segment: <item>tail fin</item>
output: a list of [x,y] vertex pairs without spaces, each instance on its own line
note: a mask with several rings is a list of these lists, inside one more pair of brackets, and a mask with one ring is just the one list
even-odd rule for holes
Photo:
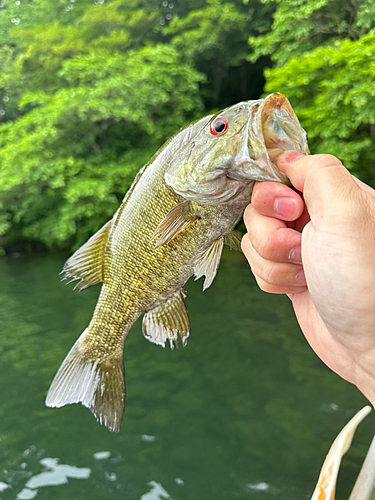
[[59,407],[69,404],[81,402],[85,406],[90,409],[99,422],[104,425],[112,432],[119,432],[123,418],[125,398],[125,381],[122,355],[117,358],[113,357],[102,360],[93,360],[88,358],[83,347],[83,340],[86,334],[86,329],[70,351],[60,367],[51,385],[46,398],[46,405],[50,407]]

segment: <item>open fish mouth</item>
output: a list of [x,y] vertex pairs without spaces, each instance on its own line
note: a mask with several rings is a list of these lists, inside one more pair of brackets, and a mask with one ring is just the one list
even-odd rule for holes
[[288,100],[282,93],[271,94],[252,108],[248,126],[248,139],[232,168],[228,170],[228,177],[235,180],[273,181],[290,184],[289,179],[276,168],[277,156],[284,151],[291,150],[305,154],[309,153],[307,142],[306,133],[302,128],[295,113]]
[[[242,192],[249,191],[248,186],[255,181],[273,181],[289,184],[289,179],[276,168],[277,155],[286,150],[293,150],[305,154],[309,153],[305,131],[302,128],[294,111],[287,98],[283,94],[275,93],[263,99],[248,101],[232,106],[213,116],[204,129],[205,147],[195,148],[194,143],[189,145],[189,150],[185,160],[180,163],[178,155],[168,168],[165,175],[166,184],[173,188],[176,193],[187,199],[203,205],[218,205],[230,202]],[[212,134],[212,124],[218,121],[227,124],[223,133]]]
[[263,134],[264,143],[268,156],[272,163],[276,164],[277,157],[282,151],[291,150],[305,154],[309,154],[307,142],[306,133],[302,128],[294,111],[286,97],[282,94],[272,94],[265,99],[258,112],[260,122],[260,126]]

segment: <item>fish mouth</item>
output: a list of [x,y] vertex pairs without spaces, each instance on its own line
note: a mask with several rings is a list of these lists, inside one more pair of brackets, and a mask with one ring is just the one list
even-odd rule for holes
[[264,143],[269,159],[276,166],[277,157],[282,151],[291,150],[305,154],[309,154],[306,133],[302,128],[294,111],[287,98],[281,93],[272,94],[265,98],[258,112],[258,125],[262,131]]
[[291,150],[305,154],[309,154],[306,133],[302,128],[295,113],[288,100],[283,94],[277,93],[268,96],[252,109],[248,124],[247,137],[247,142],[236,156],[233,166],[228,172],[229,177],[236,180],[274,181],[290,185],[288,177],[277,169],[277,158],[282,151]]

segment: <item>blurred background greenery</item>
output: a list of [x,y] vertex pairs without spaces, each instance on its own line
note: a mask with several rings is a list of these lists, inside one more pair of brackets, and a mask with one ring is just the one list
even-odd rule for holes
[[373,80],[375,73],[375,2],[370,0],[55,0],[1,0],[0,16],[0,245],[2,250],[71,249],[82,243],[113,215],[136,173],[166,139],[190,121],[241,100],[253,99],[274,91],[285,92],[307,131],[312,152],[328,152],[336,155],[365,182],[375,185],[375,86]]

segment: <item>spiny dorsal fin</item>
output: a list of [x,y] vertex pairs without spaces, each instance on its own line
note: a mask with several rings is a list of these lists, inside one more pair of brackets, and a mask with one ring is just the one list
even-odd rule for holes
[[189,334],[190,327],[187,310],[184,301],[185,294],[182,289],[164,303],[144,315],[142,325],[143,335],[150,341],[164,347],[167,340],[169,340],[171,349],[178,346],[178,333],[180,336],[184,347],[186,345]]
[[151,239],[152,240],[158,238],[155,245],[155,249],[167,243],[173,239],[191,223],[199,217],[191,215],[190,210],[190,201],[184,201],[169,211],[169,212],[156,229]]
[[197,256],[195,263],[194,269],[194,273],[197,279],[204,275],[206,276],[203,286],[203,291],[209,287],[215,277],[219,265],[223,247],[224,241],[224,237],[220,237],[220,238],[214,241],[209,248]]
[[113,219],[111,219],[81,247],[69,258],[65,264],[61,273],[63,281],[69,279],[68,283],[78,280],[80,280],[73,289],[83,290],[102,281],[102,269],[104,253],[109,234],[112,224]]
[[231,250],[241,251],[241,244],[242,234],[235,230],[229,234],[225,236],[224,240],[224,244],[225,244],[229,246]]

